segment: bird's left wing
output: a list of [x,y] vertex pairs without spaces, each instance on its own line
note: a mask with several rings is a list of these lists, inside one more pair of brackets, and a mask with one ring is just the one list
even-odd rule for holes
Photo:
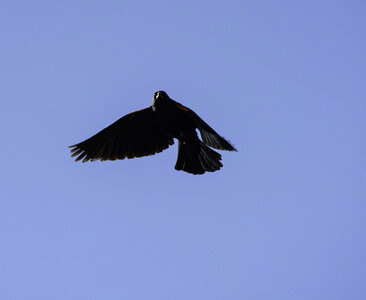
[[213,129],[201,118],[192,110],[177,102],[175,102],[178,108],[186,113],[190,118],[195,125],[196,128],[200,131],[201,137],[204,143],[209,146],[220,150],[237,151],[233,145],[228,141],[221,136]]
[[114,123],[88,139],[78,144],[70,146],[73,157],[77,156],[76,161],[82,160],[82,162],[86,162],[90,160],[99,160],[103,161],[146,156],[161,152],[174,143],[173,138],[162,128],[150,105],[150,107],[128,114],[118,120]]

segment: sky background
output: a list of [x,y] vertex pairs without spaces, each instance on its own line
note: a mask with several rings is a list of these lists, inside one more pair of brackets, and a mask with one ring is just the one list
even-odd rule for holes
[[[112,299],[195,299],[282,299],[366,299],[366,101],[366,5],[364,1],[229,1],[38,1],[2,0],[0,6],[0,118],[1,133],[0,206],[0,299]],[[151,105],[153,92],[163,89],[174,99],[193,109],[209,124],[237,147],[238,153],[222,152],[224,167],[218,172],[197,176],[173,170],[177,154],[177,144],[153,157],[111,162],[74,163],[67,146],[86,139],[125,114]]]

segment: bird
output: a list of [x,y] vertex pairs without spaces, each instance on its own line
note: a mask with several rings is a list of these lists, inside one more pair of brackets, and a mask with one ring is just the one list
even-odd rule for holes
[[[76,157],[75,161],[110,161],[128,159],[153,155],[161,152],[174,144],[174,139],[178,139],[178,154],[175,169],[184,171],[191,174],[202,174],[219,170],[223,165],[221,161],[221,155],[209,147],[221,150],[238,151],[232,144],[221,136],[213,129],[191,109],[171,99],[165,91],[159,90],[154,93],[152,105],[146,108],[127,114],[109,126],[82,142],[69,146],[72,157]],[[198,137],[196,129],[200,132],[202,141]]]

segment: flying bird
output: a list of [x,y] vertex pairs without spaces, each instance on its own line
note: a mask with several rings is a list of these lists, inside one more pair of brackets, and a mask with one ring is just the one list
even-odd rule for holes
[[[209,147],[221,150],[237,151],[232,145],[215,131],[192,110],[173,100],[163,91],[158,91],[154,93],[152,105],[144,109],[127,114],[95,135],[80,143],[70,146],[72,155],[76,160],[84,162],[97,160],[104,161],[148,156],[161,152],[174,144],[174,138],[178,140],[178,155],[175,168],[193,174],[200,174],[217,171],[223,166],[221,162],[221,155]],[[200,132],[202,142],[198,137],[196,129]]]

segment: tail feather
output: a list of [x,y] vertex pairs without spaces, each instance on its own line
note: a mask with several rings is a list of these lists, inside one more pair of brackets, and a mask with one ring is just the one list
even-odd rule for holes
[[194,174],[202,174],[206,172],[213,172],[219,170],[223,166],[221,162],[221,155],[210,148],[200,141],[196,144],[187,144],[183,142],[179,141],[178,146],[178,156],[177,161],[175,167],[176,170],[182,170]]
[[220,169],[223,165],[220,161],[221,159],[221,155],[208,147],[206,145],[202,144],[201,151],[199,156],[201,164],[206,171],[213,172]]

